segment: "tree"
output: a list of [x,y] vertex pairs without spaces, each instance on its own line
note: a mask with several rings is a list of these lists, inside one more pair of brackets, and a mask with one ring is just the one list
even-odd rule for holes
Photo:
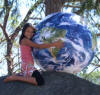
[[[100,22],[98,21],[94,21],[94,18],[91,16],[95,16],[95,15],[99,17],[98,15],[100,14],[99,8],[100,10],[99,4],[100,6],[100,1],[98,0],[28,0],[29,3],[32,3],[31,6],[28,5],[30,8],[26,14],[26,15],[22,21],[18,21],[18,20],[20,17],[19,13],[20,14],[18,10],[21,10],[16,7],[21,5],[17,2],[21,2],[18,0],[1,0],[0,2],[2,2],[0,6],[1,7],[0,10],[0,15],[2,18],[0,20],[1,21],[0,26],[2,30],[4,36],[1,40],[1,44],[2,43],[5,41],[7,42],[6,55],[5,57],[7,61],[8,69],[8,73],[9,75],[13,73],[13,67],[14,69],[13,65],[14,67],[13,58],[11,56],[12,52],[12,48],[15,40],[22,28],[24,24],[30,20],[34,20],[38,21],[38,19],[42,19],[43,11],[45,15],[45,16],[55,12],[62,11],[63,9],[72,8],[72,12],[73,12],[86,18],[88,18],[87,21],[88,23],[89,21],[89,25],[93,25],[90,27],[94,27],[95,26],[98,30],[100,27]],[[38,12],[41,16],[42,17],[38,18],[34,17],[34,15],[32,14],[34,11]],[[9,30],[10,28],[11,33],[9,35]],[[99,36],[100,35],[98,32],[97,36]],[[7,25],[9,24],[9,28],[8,27]],[[96,32],[95,33],[96,35]]]
[[[6,47],[7,52],[5,57],[6,57],[8,68],[8,74],[11,75],[12,74],[12,70],[13,60],[11,57],[11,53],[13,53],[11,51],[13,44],[14,41],[22,27],[23,27],[24,23],[26,23],[29,19],[30,15],[32,14],[33,10],[36,10],[34,9],[38,7],[38,6],[42,1],[43,0],[39,0],[33,5],[31,7],[27,13],[24,19],[23,18],[23,22],[22,20],[19,25],[13,30],[15,32],[13,33],[9,36],[8,35],[7,27],[5,26],[7,26],[8,18],[11,16],[11,18],[15,12],[16,11],[17,13],[16,9],[17,11],[17,1],[15,0],[4,0],[4,2],[2,3],[4,3],[2,7],[1,12],[0,11],[1,17],[3,14],[4,18],[2,19],[4,19],[2,23],[4,24],[1,24],[0,22],[0,26],[2,30],[5,37],[6,38],[1,41],[5,41],[6,39],[7,43],[7,49]],[[13,10],[13,4],[16,3],[16,6]],[[12,14],[10,15],[10,12],[12,12]],[[18,15],[19,14],[15,15],[18,16]],[[12,24],[14,22],[13,20]],[[16,18],[17,20],[17,17]]]

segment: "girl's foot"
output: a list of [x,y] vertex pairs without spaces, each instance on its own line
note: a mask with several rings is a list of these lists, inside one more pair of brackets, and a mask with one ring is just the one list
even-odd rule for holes
[[4,82],[16,81],[27,82],[25,83],[30,83],[34,85],[38,85],[36,79],[32,77],[29,77],[25,76],[27,77],[21,76],[11,75],[13,76],[10,76],[5,79],[4,78]]
[[16,80],[16,76],[14,75],[10,76],[8,76],[5,80],[4,78],[4,82],[7,82]]

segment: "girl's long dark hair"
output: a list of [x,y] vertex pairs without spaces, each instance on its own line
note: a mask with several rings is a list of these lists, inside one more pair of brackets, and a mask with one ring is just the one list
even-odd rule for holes
[[[36,29],[31,25],[33,24],[27,23],[23,26],[22,33],[19,40],[19,44],[21,44],[21,40],[25,37],[24,34],[26,30],[28,27],[32,27],[34,32]],[[32,39],[33,38],[29,39],[32,40]]]

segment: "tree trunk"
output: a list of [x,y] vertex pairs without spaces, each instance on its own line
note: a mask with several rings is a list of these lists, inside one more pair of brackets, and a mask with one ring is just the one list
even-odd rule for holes
[[6,57],[8,69],[8,75],[12,75],[12,70],[13,72],[12,68],[13,60],[11,57],[12,51],[11,53],[12,45],[11,40],[7,41],[7,53]]
[[65,1],[63,0],[45,0],[45,9],[46,9],[45,13],[46,17],[47,15],[52,13],[61,11],[61,7],[62,7]]

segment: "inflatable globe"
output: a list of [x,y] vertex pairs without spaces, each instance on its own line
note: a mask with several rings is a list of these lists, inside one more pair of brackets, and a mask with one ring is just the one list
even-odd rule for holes
[[75,73],[79,72],[85,68],[92,60],[94,56],[94,47],[92,39],[92,35],[90,31],[84,23],[84,22],[81,18],[81,17],[73,13],[66,13],[58,12],[49,15],[36,26],[37,31],[35,36],[32,39],[33,42],[40,44],[50,43],[54,42],[58,40],[62,40],[60,41],[64,42],[64,47],[63,47],[60,49],[54,47],[42,49],[38,49],[34,48],[32,51],[32,52],[34,56],[37,61],[38,65],[44,70],[51,70],[64,72]]

